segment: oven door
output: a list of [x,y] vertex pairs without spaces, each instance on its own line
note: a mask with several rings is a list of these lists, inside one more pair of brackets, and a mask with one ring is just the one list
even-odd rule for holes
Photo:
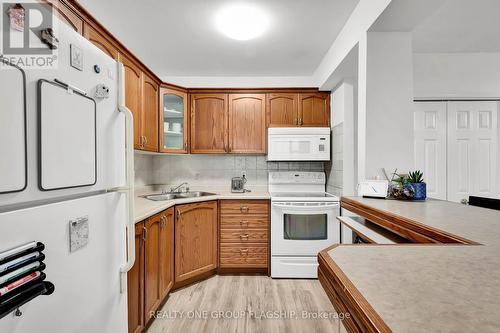
[[332,245],[340,242],[340,226],[336,218],[339,214],[339,203],[333,202],[273,202],[272,207],[271,230],[271,254],[274,256],[315,256],[320,251]]

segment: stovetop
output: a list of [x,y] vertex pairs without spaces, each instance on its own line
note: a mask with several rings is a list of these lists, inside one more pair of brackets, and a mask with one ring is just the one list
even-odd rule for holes
[[271,200],[274,201],[322,201],[335,202],[340,201],[338,197],[332,194],[325,192],[270,192]]

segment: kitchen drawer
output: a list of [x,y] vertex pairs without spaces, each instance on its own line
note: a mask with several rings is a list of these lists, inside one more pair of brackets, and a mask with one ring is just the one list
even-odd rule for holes
[[220,234],[220,243],[230,242],[235,243],[233,242],[244,243],[263,242],[267,243],[268,239],[268,233],[267,229],[221,229]]
[[221,215],[269,215],[269,200],[221,200],[221,206],[220,211]]
[[267,244],[236,244],[232,245],[221,245],[220,250],[220,267],[243,267],[247,268],[251,267],[260,268],[267,268],[268,262],[268,248]]
[[231,215],[233,216],[221,216],[220,221],[220,229],[233,229],[237,228],[242,229],[267,229],[269,226],[269,217],[264,215],[265,216],[257,216],[241,215],[237,216]]

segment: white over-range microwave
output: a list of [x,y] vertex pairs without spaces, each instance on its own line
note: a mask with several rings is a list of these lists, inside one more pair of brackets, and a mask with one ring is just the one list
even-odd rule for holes
[[268,128],[268,161],[326,161],[330,160],[330,128],[326,127],[300,127],[284,128]]

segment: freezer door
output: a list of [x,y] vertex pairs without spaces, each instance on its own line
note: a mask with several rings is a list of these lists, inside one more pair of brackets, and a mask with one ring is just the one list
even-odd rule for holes
[[[58,50],[58,62],[56,67],[52,69],[25,68],[26,79],[27,157],[27,188],[21,192],[2,194],[1,193],[22,188],[25,175],[15,170],[24,171],[23,156],[24,149],[20,146],[8,147],[0,150],[2,158],[0,165],[0,170],[5,171],[0,177],[15,183],[0,191],[0,211],[3,206],[22,204],[39,200],[59,199],[72,195],[125,186],[125,117],[118,109],[118,88],[117,62],[65,24],[61,23],[56,25],[56,34],[60,42]],[[39,131],[38,102],[40,97],[37,91],[37,82],[41,79],[53,80],[57,79],[85,92],[89,98],[94,98],[98,85],[103,85],[109,88],[109,98],[96,98],[96,112],[95,127],[78,120],[76,108],[64,107],[64,103],[56,101],[49,107],[60,107],[51,114],[65,113],[66,117],[58,117],[53,125],[61,130],[52,130],[49,141],[38,138]],[[95,145],[91,153],[96,155],[97,163],[92,163],[92,181],[81,181],[85,162],[74,164],[90,155],[83,151],[81,145],[77,145],[78,139],[64,140],[72,133],[77,136],[82,133],[87,133],[89,129],[96,132]],[[41,148],[50,153],[51,164],[44,163],[44,173],[51,173],[51,184],[61,182],[55,186],[47,186],[48,188],[65,187],[74,182],[67,181],[77,178],[78,184],[83,183],[90,185],[81,187],[46,191],[42,191],[39,187]],[[2,106],[0,120],[8,121],[10,128],[15,128],[16,136],[9,135],[4,141],[10,144],[21,144],[25,142],[20,138],[25,134],[21,129],[22,117],[14,119],[12,113],[6,118],[7,107]],[[82,72],[70,66],[71,47],[80,49],[85,63]],[[5,87],[3,94],[12,95],[20,91],[19,84],[13,84]],[[58,163],[56,170],[48,170],[49,166]],[[5,133],[12,133],[8,131],[0,134],[1,139]],[[5,162],[8,168],[1,167]],[[46,130],[43,136],[49,135]],[[0,124],[0,130],[5,129]],[[93,67],[101,69],[96,71]],[[94,179],[96,184],[92,185]]]
[[[100,195],[0,214],[0,251],[31,241],[39,241],[45,244],[45,258],[47,280],[55,285],[54,294],[47,296],[40,296],[21,307],[22,317],[15,317],[12,313],[0,320],[0,332],[20,333],[37,332],[127,332],[127,293],[120,293],[120,267],[125,261],[125,225],[127,216],[126,195],[118,193],[108,193]],[[70,253],[69,229],[70,220],[88,216],[88,245]]]

